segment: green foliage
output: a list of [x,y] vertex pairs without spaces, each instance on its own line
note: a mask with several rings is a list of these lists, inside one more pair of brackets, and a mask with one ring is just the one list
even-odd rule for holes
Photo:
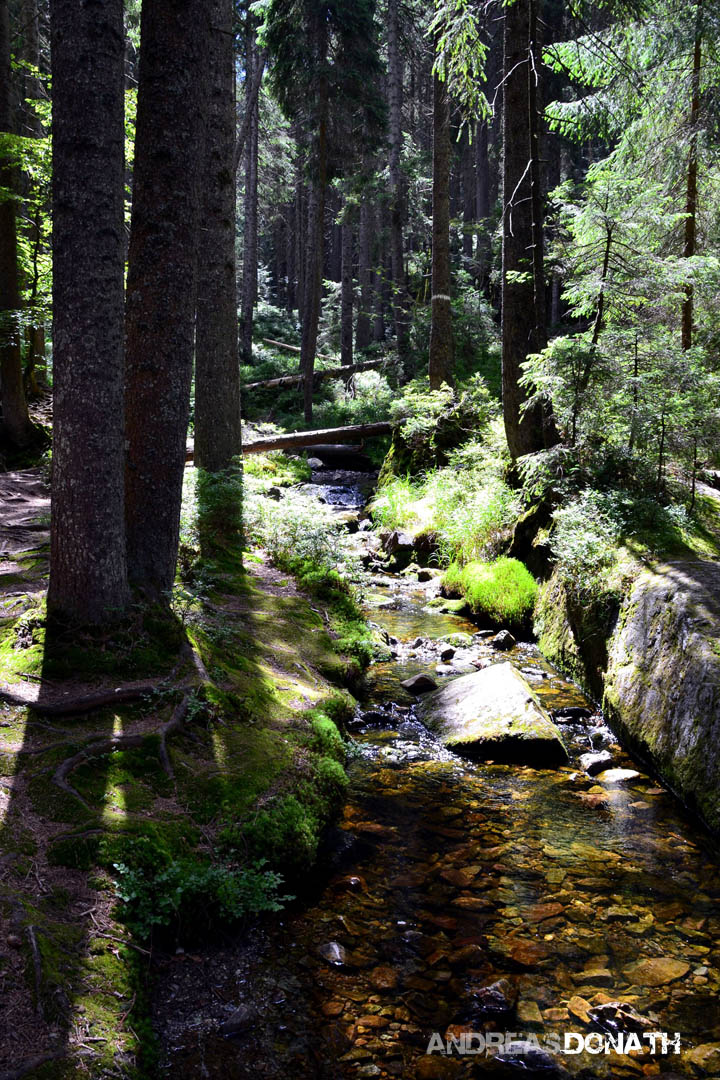
[[273,865],[283,866],[290,880],[294,881],[308,869],[315,859],[322,827],[335,813],[345,797],[348,781],[342,765],[334,756],[321,756],[316,760],[307,779],[299,785],[297,794],[286,794],[274,799],[240,830],[241,841],[251,858],[266,859]]
[[600,596],[613,588],[613,579],[621,545],[635,554],[675,554],[688,551],[685,533],[690,524],[687,510],[679,505],[662,505],[654,498],[620,490],[601,491],[587,488],[556,511],[550,539],[551,550],[557,560],[559,576],[572,596],[581,600]]
[[425,381],[417,380],[407,385],[391,409],[391,418],[396,425],[391,450],[383,467],[379,483],[381,487],[393,475],[415,476],[434,467],[447,464],[452,451],[472,438],[482,438],[497,410],[482,377],[474,375],[458,392],[445,385],[439,390],[429,390]]
[[434,72],[441,81],[448,83],[449,91],[460,106],[464,122],[488,116],[491,110],[480,84],[486,80],[484,68],[488,47],[480,31],[480,24],[475,7],[466,0],[435,0],[435,13],[427,33],[434,38],[435,46]]
[[136,864],[114,863],[116,895],[124,907],[122,917],[141,940],[149,939],[155,931],[171,931],[184,937],[198,938],[209,931],[267,911],[278,911],[290,897],[278,895],[278,888],[283,883],[280,875],[266,869],[261,861],[242,867],[182,860],[170,860],[165,865],[151,864],[141,858]]
[[537,584],[528,570],[518,559],[498,558],[493,563],[471,562],[463,566],[456,563],[451,564],[443,579],[443,585],[449,591],[459,593],[469,604],[474,614],[488,620],[495,625],[518,627],[527,623],[532,613],[537,593]]
[[333,758],[340,762],[344,761],[345,751],[345,746],[336,724],[328,717],[318,712],[311,722],[313,736],[311,745],[314,751],[326,757]]
[[387,478],[372,505],[374,519],[383,527],[432,534],[440,562],[446,564],[454,559],[462,563],[478,559],[486,559],[498,554],[521,507],[519,494],[508,487],[503,478],[504,461],[500,423],[490,424],[485,440],[471,440],[449,454],[449,464],[442,468],[429,471],[415,481],[405,476]]
[[287,557],[280,560],[278,564],[294,574],[300,586],[311,595],[326,604],[331,617],[335,649],[341,654],[355,658],[362,667],[366,667],[372,658],[372,636],[351,585],[338,571],[309,559]]

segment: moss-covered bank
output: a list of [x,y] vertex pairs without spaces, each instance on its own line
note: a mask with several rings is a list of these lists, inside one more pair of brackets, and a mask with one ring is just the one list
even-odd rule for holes
[[[0,706],[0,970],[10,991],[5,1002],[15,1018],[0,1041],[0,1072],[30,1064],[24,1075],[49,1078],[151,1075],[154,1045],[145,1000],[150,952],[190,948],[201,938],[239,928],[256,914],[277,909],[295,892],[315,859],[322,831],[341,807],[345,789],[343,724],[355,705],[350,693],[364,656],[359,620],[340,581],[303,574],[309,591],[258,558],[246,574],[214,571],[199,587],[188,588],[165,649],[177,655],[178,637],[185,637],[200,657],[205,675],[187,697],[183,723],[164,743],[160,733],[184,698],[177,684],[184,671],[159,663],[168,680],[137,702],[55,719],[17,706]],[[23,619],[9,619],[4,627],[3,676],[6,683],[20,670],[31,686],[46,669],[42,609],[35,601]],[[98,681],[128,679],[139,641],[125,635],[113,672],[113,641],[96,642]],[[157,644],[163,637],[141,620],[137,630]],[[143,679],[154,667],[143,649]],[[78,691],[77,677],[66,684],[70,693]]]
[[537,605],[535,626],[541,650],[554,663],[566,670],[603,702],[604,709],[628,747],[655,768],[660,776],[715,833],[720,832],[720,585],[720,566],[710,561],[690,558],[639,569],[621,596],[581,603],[573,600],[557,572],[543,585]]

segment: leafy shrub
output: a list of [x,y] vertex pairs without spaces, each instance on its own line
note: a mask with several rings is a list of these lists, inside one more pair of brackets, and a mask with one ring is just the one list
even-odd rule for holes
[[624,544],[655,554],[668,554],[685,549],[684,532],[690,525],[687,509],[679,505],[664,506],[652,497],[621,490],[598,491],[588,487],[555,512],[550,542],[560,575],[572,593],[578,598],[598,596],[609,588],[612,569],[616,563],[619,547]]
[[280,565],[291,560],[307,560],[321,566],[335,566],[342,548],[339,540],[341,529],[328,508],[318,503],[317,499],[302,492],[290,490],[278,503],[261,497],[260,486],[249,477],[246,485],[245,526],[247,539],[266,549],[273,560]]
[[537,593],[537,583],[522,562],[516,559],[500,558],[491,563],[471,562],[463,566],[453,562],[444,576],[443,583],[447,590],[459,592],[466,600],[475,614],[485,617],[494,624],[521,626],[531,616]]
[[262,860],[243,868],[186,860],[172,860],[163,866],[148,866],[141,862],[133,865],[121,862],[113,864],[116,872],[115,891],[120,901],[125,905],[124,920],[143,939],[149,938],[155,929],[169,930],[195,938],[217,925],[238,921],[246,916],[268,911],[279,911],[290,896],[278,896],[278,889],[282,882],[282,876],[264,868]]

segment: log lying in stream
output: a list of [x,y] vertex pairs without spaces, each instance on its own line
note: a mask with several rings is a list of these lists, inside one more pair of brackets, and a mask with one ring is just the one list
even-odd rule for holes
[[[353,373],[374,369],[383,365],[386,361],[380,360],[371,360],[344,367],[313,371],[313,383],[326,379],[337,378],[349,378]],[[264,388],[278,388],[288,386],[300,385],[304,379],[304,374],[293,374],[245,384],[242,388],[243,391]]]
[[[293,450],[326,444],[346,443],[378,436],[390,434],[392,430],[392,424],[388,421],[353,425],[343,427],[305,431],[259,439],[243,445],[243,454],[263,453],[275,450]],[[186,461],[192,461],[194,456],[194,447],[189,444],[186,454]],[[358,451],[363,448],[360,444]]]

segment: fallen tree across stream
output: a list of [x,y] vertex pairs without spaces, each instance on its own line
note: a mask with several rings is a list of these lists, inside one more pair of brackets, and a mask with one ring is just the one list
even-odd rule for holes
[[[392,424],[388,421],[351,425],[345,427],[322,429],[271,436],[243,444],[243,455],[268,452],[276,450],[291,450],[327,444],[352,442],[392,433]],[[194,458],[194,447],[189,443],[186,454],[186,461],[191,462]],[[362,449],[361,445],[357,447],[358,452]]]

